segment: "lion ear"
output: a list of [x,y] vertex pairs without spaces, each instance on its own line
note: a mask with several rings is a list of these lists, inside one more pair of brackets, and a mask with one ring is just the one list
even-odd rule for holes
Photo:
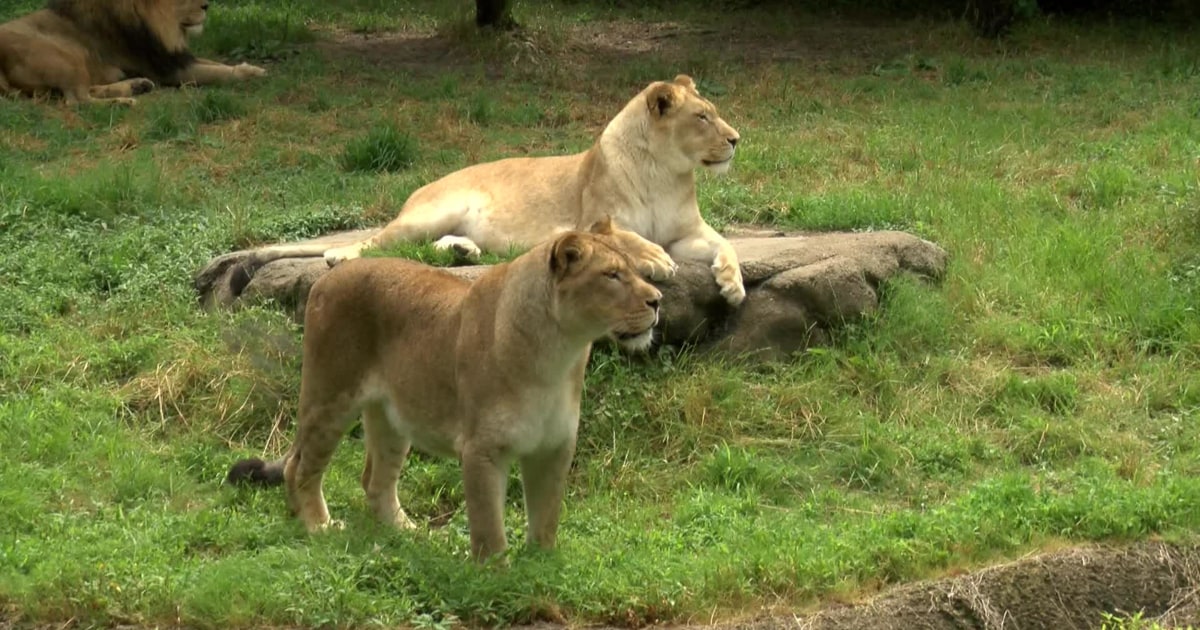
[[656,116],[661,118],[672,108],[679,104],[680,100],[680,96],[678,92],[678,86],[670,83],[658,82],[651,86],[647,93],[646,98],[647,106],[652,115]]
[[585,245],[580,234],[576,232],[569,232],[557,238],[551,249],[549,264],[551,270],[558,278],[562,278],[569,272],[570,268],[583,259],[585,255]]
[[674,78],[673,83],[682,87],[690,91],[696,92],[697,88],[695,83],[691,77],[685,74],[679,74]]
[[603,218],[593,223],[588,230],[591,233],[603,235],[612,235],[614,228],[611,216],[606,214]]

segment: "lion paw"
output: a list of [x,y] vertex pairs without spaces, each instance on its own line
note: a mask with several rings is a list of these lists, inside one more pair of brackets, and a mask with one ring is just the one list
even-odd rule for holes
[[322,522],[314,524],[306,524],[307,531],[311,534],[316,534],[324,532],[343,530],[345,529],[345,522],[337,519],[328,519]]
[[360,258],[365,245],[361,243],[355,243],[353,244],[329,249],[324,252],[324,257],[326,262],[329,267],[333,267],[345,261]]
[[745,300],[746,293],[740,268],[734,264],[725,266],[714,266],[713,269],[715,278],[720,288],[720,293],[731,306],[738,306]]
[[417,529],[416,523],[401,509],[395,514],[394,524],[397,529],[404,530],[413,530]]
[[152,80],[145,78],[137,78],[129,81],[130,90],[133,95],[140,95],[154,90],[156,86]]
[[452,235],[444,236],[434,243],[435,249],[442,250],[452,250],[457,257],[465,259],[477,259],[482,253],[481,249],[469,238]]
[[241,63],[234,67],[235,74],[238,79],[247,79],[257,77],[265,76],[267,73],[266,69],[246,63]]
[[656,246],[656,250],[652,250],[645,253],[637,260],[637,267],[640,273],[652,280],[657,281],[671,279],[677,273],[677,263],[660,247]]

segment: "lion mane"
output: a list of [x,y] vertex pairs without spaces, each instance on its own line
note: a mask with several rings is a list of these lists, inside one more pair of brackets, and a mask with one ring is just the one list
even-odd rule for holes
[[180,72],[195,62],[196,57],[190,52],[185,31],[181,29],[175,14],[175,1],[169,0],[50,0],[47,9],[78,26],[81,31],[89,33],[102,45],[109,47],[108,52],[119,55],[137,63],[145,76],[161,84],[172,84]]

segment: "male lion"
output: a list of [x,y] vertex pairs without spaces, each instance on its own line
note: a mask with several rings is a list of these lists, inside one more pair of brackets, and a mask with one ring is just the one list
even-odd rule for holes
[[403,241],[438,238],[436,245],[476,256],[481,249],[501,253],[513,245],[528,247],[569,229],[582,229],[609,214],[621,229],[616,232],[644,273],[657,280],[674,274],[675,260],[699,260],[711,265],[722,294],[734,306],[744,300],[745,292],[737,256],[731,245],[704,221],[697,205],[694,170],[700,166],[719,173],[728,171],[740,134],[719,117],[716,108],[699,94],[692,79],[681,74],[671,82],[654,82],[637,95],[611,120],[589,151],[569,156],[505,159],[464,168],[420,188],[406,201],[397,218],[368,240],[327,250],[320,245],[281,246],[264,253],[266,258],[323,254],[331,265],[359,256],[363,249]]
[[328,527],[331,522],[322,491],[322,476],[344,431],[361,410],[367,456],[361,483],[373,512],[386,523],[412,528],[396,497],[396,482],[411,445],[430,453],[458,457],[462,464],[472,555],[479,560],[506,549],[503,515],[507,471],[513,459],[520,462],[528,522],[528,542],[553,547],[566,479],[574,451],[585,368],[593,341],[608,335],[630,350],[649,346],[662,293],[643,280],[613,237],[608,220],[593,225],[593,233],[569,231],[509,262],[491,267],[473,283],[409,260],[369,258],[338,266],[315,282],[307,303],[299,410],[295,442],[283,459],[268,464],[256,459],[239,461],[229,470],[229,482],[286,483],[289,506],[311,532]]
[[46,8],[0,25],[0,94],[19,93],[34,96],[58,93],[69,103],[103,101],[133,105],[133,96],[162,85],[211,84],[265,75],[265,69],[244,63],[232,66],[194,57],[188,50],[187,37],[201,33],[207,14],[209,0],[50,0]]

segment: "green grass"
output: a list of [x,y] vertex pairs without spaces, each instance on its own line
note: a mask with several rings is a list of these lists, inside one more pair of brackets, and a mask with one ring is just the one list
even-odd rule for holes
[[368,257],[400,257],[415,260],[433,266],[446,267],[467,264],[494,264],[512,260],[520,256],[525,251],[515,246],[504,252],[482,252],[478,259],[464,259],[450,249],[437,249],[432,242],[397,243],[384,247],[368,249],[363,254]]
[[[1185,33],[1056,22],[1032,23],[1002,45],[973,39],[961,23],[859,23],[828,16],[741,8],[733,21],[599,3],[516,3],[523,34],[485,37],[464,26],[464,12],[442,3],[381,0],[275,3],[216,1],[199,51],[225,60],[266,60],[269,77],[225,88],[162,90],[140,97],[138,108],[69,108],[8,99],[0,109],[0,532],[0,611],[30,624],[180,624],[205,627],[497,624],[560,619],[579,624],[699,621],[856,598],[878,588],[1071,542],[1189,537],[1200,523],[1200,182],[1196,171],[1200,41]],[[837,333],[834,344],[774,365],[752,366],[677,349],[633,359],[600,347],[589,369],[579,445],[556,553],[511,550],[507,569],[471,565],[457,464],[416,455],[401,481],[401,501],[423,528],[415,534],[381,530],[369,518],[357,480],[362,442],[348,437],[335,459],[326,494],[347,530],[310,538],[286,513],[282,495],[222,487],[226,466],[241,456],[279,453],[289,439],[298,388],[300,332],[283,313],[267,308],[205,313],[195,304],[190,275],[213,256],[238,247],[385,223],[420,184],[479,160],[580,151],[643,83],[690,71],[743,136],[737,163],[728,177],[699,177],[700,205],[715,226],[751,222],[801,230],[903,229],[936,241],[952,255],[941,285],[900,278],[884,288],[882,311]],[[511,484],[507,515],[511,542],[524,536],[519,485]],[[384,252],[449,265],[427,243]],[[664,47],[654,54],[620,57],[625,42],[648,40]],[[347,48],[342,39],[365,33],[376,48]]]
[[[1130,616],[1123,616],[1106,614],[1100,630],[1164,630],[1164,626],[1154,621],[1145,620],[1141,611]],[[1187,626],[1175,626],[1183,630],[1194,630],[1193,626],[1189,625]]]
[[369,132],[364,136],[353,140],[347,144],[341,156],[342,167],[347,171],[392,172],[410,167],[416,162],[418,155],[416,143],[411,136],[400,131],[393,125],[384,125]]

